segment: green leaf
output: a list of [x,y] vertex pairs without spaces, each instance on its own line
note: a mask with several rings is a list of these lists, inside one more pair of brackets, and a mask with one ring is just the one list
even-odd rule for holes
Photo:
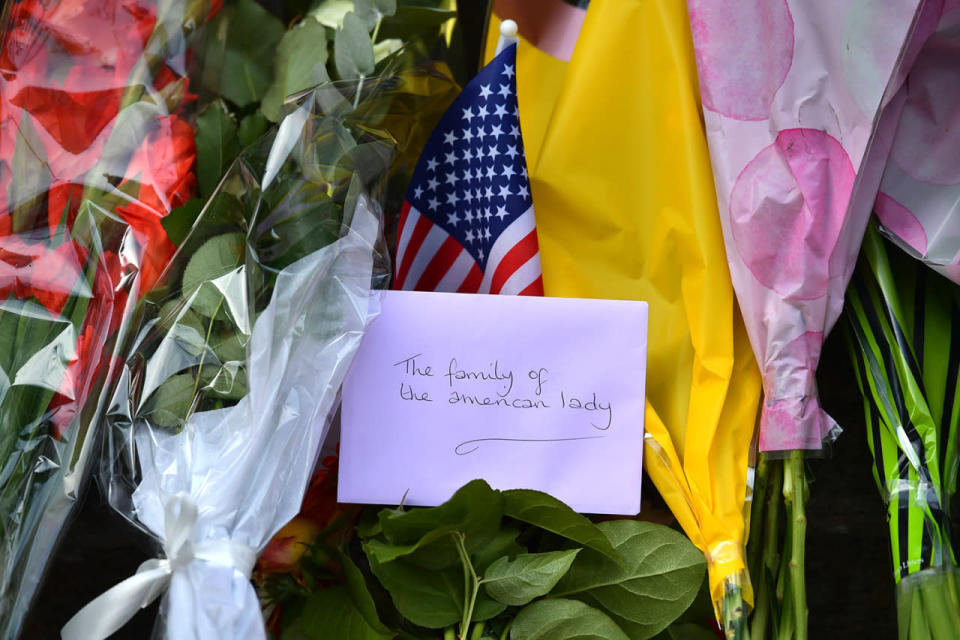
[[428,570],[414,566],[402,560],[394,561],[382,564],[369,554],[371,570],[388,591],[398,611],[407,619],[415,624],[429,628],[442,628],[453,624],[461,620],[464,595],[464,585],[462,569],[456,566],[441,570]]
[[402,5],[397,8],[397,13],[388,21],[384,21],[378,35],[378,39],[396,38],[408,42],[416,37],[428,36],[432,34],[439,34],[441,27],[448,21],[456,17],[456,12],[451,10],[429,7],[406,5]]
[[[412,564],[403,559],[383,564],[371,558],[370,569],[388,591],[398,611],[411,622],[429,628],[442,628],[460,621],[463,615],[464,589],[463,570],[461,566],[454,566],[441,570],[426,569]],[[479,621],[490,619],[502,613],[507,606],[495,601],[481,590],[477,595],[472,620]]]
[[214,395],[221,398],[232,400],[238,400],[248,393],[246,370],[235,362],[218,366],[203,367],[203,379],[205,383],[205,389],[210,391]]
[[222,45],[222,64],[218,78],[220,95],[242,108],[260,100],[272,81],[272,65],[275,49],[285,30],[283,24],[254,0],[239,0],[236,4],[220,12],[211,26],[213,33],[219,34],[223,28],[222,22],[226,21],[226,37]]
[[340,234],[342,222],[342,212],[340,206],[325,191],[326,184],[312,181],[304,181],[295,187],[284,190],[282,199],[256,227],[261,232],[252,239],[259,261],[275,269],[280,269],[317,250],[334,242]]
[[326,28],[316,20],[308,17],[284,34],[276,51],[274,66],[274,80],[265,94],[260,108],[262,112],[270,121],[277,122],[281,115],[281,107],[287,97],[329,80],[325,66],[327,59]]
[[164,303],[160,308],[158,315],[160,326],[168,332],[178,325],[183,325],[192,329],[202,336],[205,332],[204,326],[199,316],[184,307],[181,300],[177,299],[171,299]]
[[225,105],[218,100],[205,109],[197,118],[197,131],[196,136],[198,189],[200,196],[205,198],[211,195],[227,169],[240,152],[241,148],[237,134],[237,125],[230,116]]
[[46,195],[50,182],[50,171],[44,147],[32,125],[32,118],[25,114],[16,130],[16,141],[10,161],[11,177],[5,203],[10,209],[13,234],[31,230],[35,227],[40,216],[45,213]]
[[580,549],[541,553],[521,554],[512,559],[502,557],[491,565],[484,574],[483,581],[487,593],[496,600],[507,605],[520,606],[548,593],[568,570]]
[[172,244],[179,246],[186,237],[200,213],[204,205],[204,200],[201,198],[192,198],[181,206],[174,209],[166,216],[161,219],[161,224],[166,232]]
[[177,374],[164,381],[151,396],[146,414],[157,426],[172,428],[183,426],[192,405],[195,380],[192,374]]
[[380,621],[373,598],[370,593],[364,575],[349,556],[341,551],[336,554],[344,573],[346,585],[356,608],[371,628],[384,635],[392,635],[389,629]]
[[368,538],[382,533],[382,528],[380,524],[380,520],[374,512],[372,508],[365,508],[360,517],[356,527],[356,533],[362,538]]
[[237,361],[242,363],[246,361],[246,345],[249,338],[241,333],[235,333],[231,332],[226,335],[221,336],[212,340],[212,349],[221,362],[225,362]]
[[393,16],[397,10],[397,5],[396,0],[369,0],[380,13],[385,16]]
[[631,640],[611,619],[602,612],[581,602],[574,600],[550,598],[536,602],[522,609],[516,617],[510,631],[510,640]]
[[395,14],[397,9],[396,0],[354,0],[354,11],[357,15],[364,23],[368,31],[374,30],[378,21],[379,21],[385,16],[391,16]]
[[393,54],[402,49],[404,42],[399,39],[394,38],[390,39],[381,40],[375,44],[373,49],[375,62],[378,63]]
[[478,575],[483,575],[493,563],[505,556],[514,557],[527,551],[525,548],[518,544],[516,540],[520,533],[518,529],[512,526],[502,529],[472,553],[471,560]]
[[464,536],[464,544],[469,553],[473,553],[484,546],[499,530],[502,517],[502,499],[500,493],[495,491],[483,480],[475,480],[463,486],[446,502],[438,507],[413,509],[406,511],[387,509],[380,512],[379,517],[383,535],[389,543],[370,540],[371,549],[382,563],[397,557],[408,556],[411,562],[429,568],[442,568],[460,563],[454,538],[449,533],[458,532]]
[[405,511],[386,509],[380,512],[379,517],[385,537],[392,542],[402,544],[415,542],[434,529],[447,525],[455,525],[463,534],[468,535],[478,526],[482,526],[486,529],[493,523],[492,530],[496,529],[502,514],[502,500],[499,492],[495,491],[482,478],[469,482],[455,492],[451,498],[439,506],[430,508],[416,508]]
[[656,636],[655,640],[716,640],[717,636],[711,630],[694,623],[676,623],[671,625],[665,630]]
[[337,72],[342,80],[351,80],[362,76],[368,76],[373,73],[375,66],[372,41],[362,20],[353,12],[349,12],[344,16],[343,25],[336,33],[334,44],[334,53]]
[[270,122],[261,112],[255,112],[244,117],[240,122],[238,129],[238,138],[242,147],[246,147],[251,145],[265,133],[269,128]]
[[184,270],[182,284],[184,298],[196,294],[192,302],[191,308],[205,317],[211,317],[221,305],[223,294],[208,283],[237,269],[242,263],[245,247],[245,236],[241,233],[235,232],[215,236],[204,242],[191,257]]
[[301,616],[286,629],[281,636],[281,640],[298,640],[303,638],[321,640],[333,638],[345,640],[384,640],[395,637],[395,633],[379,631],[371,627],[357,608],[346,586],[335,586],[318,590],[309,595],[304,606]]
[[564,503],[546,493],[525,489],[502,491],[504,502],[504,514],[515,519],[534,525],[597,551],[617,562],[621,562],[620,556],[600,529],[587,518],[577,513]]
[[208,347],[205,341],[206,330],[197,315],[188,309],[181,313],[181,319],[172,322],[163,340],[168,341],[173,340],[177,349],[187,356],[189,362],[185,366],[193,364]]
[[630,520],[602,522],[598,526],[623,559],[622,565],[591,549],[585,549],[576,559],[567,573],[554,588],[553,595],[575,597],[606,611],[626,629],[633,640],[644,640],[652,637],[665,628],[689,607],[696,595],[704,578],[705,562],[703,555],[685,536],[665,526]]
[[325,0],[317,4],[315,8],[310,11],[309,15],[325,26],[334,29],[338,29],[342,26],[345,15],[354,9],[354,4],[353,0]]

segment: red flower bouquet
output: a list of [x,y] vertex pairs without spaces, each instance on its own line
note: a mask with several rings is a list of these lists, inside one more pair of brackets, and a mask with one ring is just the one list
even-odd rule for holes
[[60,532],[95,458],[93,427],[104,406],[115,365],[115,352],[134,301],[152,286],[175,250],[160,220],[196,191],[194,131],[179,113],[192,99],[184,72],[187,35],[212,10],[208,0],[156,3],[146,0],[17,0],[7,4],[0,36],[0,541],[0,637],[15,637]]

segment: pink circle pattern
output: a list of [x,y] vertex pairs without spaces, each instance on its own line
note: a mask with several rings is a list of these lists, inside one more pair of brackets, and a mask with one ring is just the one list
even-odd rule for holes
[[737,120],[760,121],[770,118],[770,108],[776,93],[782,85],[792,64],[794,47],[794,24],[786,0],[691,0],[688,4],[703,105],[707,109]]
[[929,184],[946,185],[960,184],[960,163],[956,162],[956,151],[960,146],[960,84],[956,80],[956,65],[960,55],[960,12],[950,16],[950,28],[945,29],[942,21],[940,30],[927,41],[908,77],[907,84],[907,99],[900,121],[895,142],[891,152],[893,159],[902,170],[915,179]]
[[874,206],[874,210],[882,224],[922,255],[926,255],[928,242],[924,228],[911,211],[893,198],[883,192],[879,193]]
[[836,139],[820,130],[799,128],[780,131],[774,143],[760,151],[745,167],[737,179],[731,192],[729,207],[731,230],[735,245],[746,266],[761,284],[788,299],[809,300],[825,296],[829,279],[829,264],[840,234],[855,178],[855,172],[847,154]]

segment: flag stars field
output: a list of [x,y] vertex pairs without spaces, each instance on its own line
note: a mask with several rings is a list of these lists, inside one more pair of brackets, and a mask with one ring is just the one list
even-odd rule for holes
[[[470,270],[470,285],[481,288],[499,289],[510,276],[506,271],[496,278],[486,273],[489,261],[494,260],[493,269],[509,255],[510,272],[530,262],[521,277],[529,279],[515,294],[535,284],[538,293],[542,289],[532,203],[519,125],[514,72],[515,47],[508,47],[470,82],[441,120],[426,145],[408,190],[409,217],[414,220],[408,230],[406,216],[400,222],[398,255],[410,244],[413,254],[397,256],[397,286],[416,289],[420,280],[434,286],[442,280],[462,289]],[[453,268],[463,270],[463,276],[444,277]],[[412,268],[416,282],[406,282],[406,274]]]

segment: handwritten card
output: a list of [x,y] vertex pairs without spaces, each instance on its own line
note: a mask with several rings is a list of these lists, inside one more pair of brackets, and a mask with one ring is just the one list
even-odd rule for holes
[[390,291],[382,293],[382,312],[370,325],[343,386],[339,497],[340,502],[432,506],[444,502],[463,484],[480,477],[496,489],[529,488],[548,492],[581,512],[634,515],[640,508],[647,323],[646,302]]

